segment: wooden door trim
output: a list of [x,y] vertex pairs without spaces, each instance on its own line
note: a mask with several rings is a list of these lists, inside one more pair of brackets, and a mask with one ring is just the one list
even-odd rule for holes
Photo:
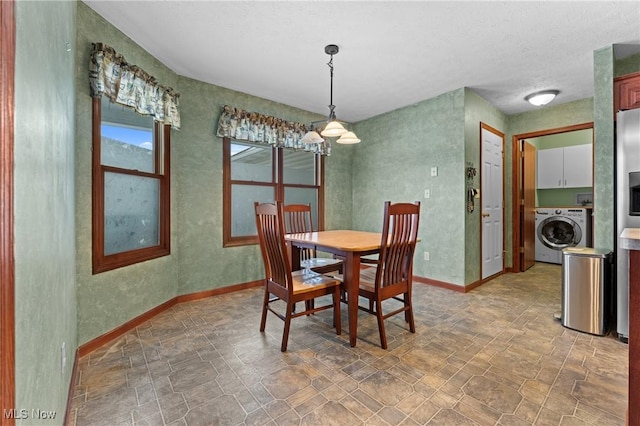
[[[480,246],[479,270],[480,272],[479,281],[483,283],[492,279],[504,273],[505,269],[505,260],[504,256],[505,250],[505,226],[506,222],[505,209],[505,157],[504,151],[506,139],[506,135],[502,132],[480,121],[479,156],[479,166],[482,167],[482,129],[486,130],[498,136],[502,139],[502,204],[502,224],[503,228],[502,237],[502,245],[503,251],[502,270],[498,273],[483,279],[482,247],[483,239],[482,213],[480,212],[479,218],[480,234],[479,244]],[[480,184],[480,211],[482,208],[483,186],[483,175],[480,171],[479,186]]]
[[13,184],[14,142],[14,88],[15,66],[15,27],[14,0],[0,1],[0,82],[0,130],[0,289],[0,378],[0,425],[6,426],[15,424],[14,416],[6,416],[4,413],[15,408],[15,277],[13,208],[14,192]]
[[527,133],[515,134],[512,137],[512,235],[512,265],[508,272],[519,273],[521,268],[520,249],[521,242],[520,233],[520,194],[521,185],[520,178],[521,174],[520,159],[518,145],[519,140],[551,135],[589,129],[593,130],[594,122],[587,122],[574,125],[536,131]]

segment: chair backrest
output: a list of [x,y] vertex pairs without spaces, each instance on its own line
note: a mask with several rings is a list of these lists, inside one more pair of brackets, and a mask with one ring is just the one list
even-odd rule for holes
[[292,284],[291,268],[286,243],[284,238],[285,234],[285,230],[283,218],[283,207],[281,202],[271,203],[262,203],[255,202],[256,225],[265,269],[266,279],[287,289],[287,291],[292,292]]
[[412,272],[412,262],[417,240],[420,210],[420,202],[410,203],[401,203],[391,204],[388,200],[384,206],[384,215],[380,259],[376,275],[376,288],[390,286],[405,281],[410,281]]
[[288,233],[296,233],[313,232],[313,225],[311,211],[311,204],[290,204],[284,206],[285,221]]
[[[301,233],[312,232],[314,231],[311,211],[311,204],[291,204],[283,206],[286,228],[288,233]],[[301,261],[313,258],[317,255],[314,249],[305,248],[300,250]]]

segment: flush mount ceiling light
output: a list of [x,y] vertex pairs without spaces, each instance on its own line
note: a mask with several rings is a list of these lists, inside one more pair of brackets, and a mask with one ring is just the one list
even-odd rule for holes
[[328,138],[339,137],[336,142],[344,144],[350,144],[359,143],[361,140],[352,132],[347,131],[341,123],[336,119],[335,106],[333,103],[333,75],[334,71],[333,62],[333,56],[339,52],[339,48],[336,44],[332,44],[325,46],[325,53],[330,55],[330,60],[327,64],[330,70],[330,97],[329,114],[324,129],[320,131],[320,135],[315,131],[311,131],[304,135],[302,141],[305,143],[321,143],[325,141],[322,137]]
[[559,90],[546,90],[542,91],[536,92],[525,97],[525,100],[536,106],[541,106],[545,105],[549,103],[559,94]]

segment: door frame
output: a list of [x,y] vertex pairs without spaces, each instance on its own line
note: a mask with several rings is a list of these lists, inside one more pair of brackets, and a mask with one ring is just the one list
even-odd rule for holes
[[15,32],[14,0],[0,1],[0,82],[0,123],[4,123],[0,127],[0,293],[0,378],[0,421],[0,425],[15,425],[14,416],[5,416],[6,411],[15,409],[15,280],[13,203],[14,197],[13,175],[14,151],[14,122]]
[[594,121],[568,126],[541,130],[527,133],[515,134],[512,137],[512,265],[508,272],[521,273],[521,258],[520,254],[521,238],[521,231],[520,227],[521,219],[520,205],[522,196],[521,167],[518,145],[520,140],[569,132],[588,129],[592,129],[593,134]]
[[482,200],[483,194],[483,173],[480,173],[480,180],[479,184],[480,188],[480,206],[479,223],[480,231],[479,246],[480,256],[479,260],[480,282],[483,283],[505,273],[505,243],[506,231],[505,198],[505,151],[506,135],[502,132],[480,121],[479,156],[479,165],[482,171],[482,156],[483,148],[482,129],[486,130],[494,134],[502,139],[502,210],[502,250],[503,254],[501,271],[493,275],[483,278],[483,232],[482,209],[483,204]]

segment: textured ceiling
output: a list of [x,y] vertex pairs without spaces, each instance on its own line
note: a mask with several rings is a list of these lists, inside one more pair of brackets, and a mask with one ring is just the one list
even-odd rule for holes
[[638,52],[640,43],[640,1],[507,2],[363,1],[336,2],[320,1],[103,1],[84,0],[86,4],[179,75],[188,77],[322,114],[329,112],[329,56],[324,53],[324,45],[337,44],[341,50],[334,58],[334,102],[338,119],[356,122],[463,87],[469,87],[508,115],[535,109],[523,99],[530,92],[556,88],[561,92],[551,106],[593,96],[593,51],[614,44],[617,57]]

